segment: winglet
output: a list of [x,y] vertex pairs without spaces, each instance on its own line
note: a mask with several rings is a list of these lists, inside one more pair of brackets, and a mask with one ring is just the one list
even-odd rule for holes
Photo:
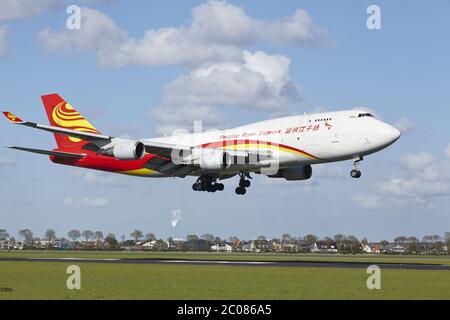
[[25,123],[25,121],[24,121],[13,114],[9,112],[3,112],[3,113],[6,117],[11,123],[19,124],[21,123]]

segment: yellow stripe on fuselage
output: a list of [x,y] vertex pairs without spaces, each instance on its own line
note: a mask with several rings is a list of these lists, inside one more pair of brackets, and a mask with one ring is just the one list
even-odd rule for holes
[[266,144],[260,143],[262,144],[240,144],[225,146],[222,147],[222,149],[229,150],[244,151],[263,149],[273,149],[286,152],[298,154],[305,156],[309,158],[315,159],[315,157],[304,153],[299,151],[293,150],[286,148],[274,145]]
[[142,169],[123,171],[118,171],[115,173],[122,174],[136,176],[149,176],[158,172],[145,168],[140,168]]

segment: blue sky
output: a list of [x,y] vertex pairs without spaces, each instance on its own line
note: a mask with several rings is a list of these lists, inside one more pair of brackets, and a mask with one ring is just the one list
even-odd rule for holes
[[[295,236],[311,233],[323,236],[343,233],[378,240],[404,235],[442,234],[450,229],[449,201],[450,189],[450,130],[447,125],[450,79],[449,2],[369,1],[230,1],[226,2],[182,1],[14,1],[25,6],[13,8],[4,0],[0,7],[0,106],[30,120],[47,123],[40,99],[41,94],[58,92],[104,133],[120,136],[151,137],[177,126],[191,126],[190,120],[204,120],[208,126],[229,127],[285,114],[364,107],[373,110],[386,121],[400,127],[404,132],[402,139],[389,149],[367,158],[362,164],[363,179],[356,181],[349,178],[351,163],[330,164],[317,168],[312,181],[290,183],[257,177],[247,196],[238,198],[234,193],[235,179],[227,181],[225,193],[192,193],[193,178],[156,180],[110,175],[54,165],[45,157],[23,154],[4,149],[0,150],[0,228],[7,228],[12,235],[21,228],[29,228],[39,236],[52,227],[62,236],[72,229],[93,229],[127,235],[136,228],[165,237],[172,235],[170,220],[172,209],[182,209],[178,234],[211,233],[223,237],[235,235],[246,239],[262,234],[272,238],[288,232]],[[261,74],[244,66],[244,51],[251,58],[262,57],[267,71],[264,86],[273,102],[266,105],[267,96],[258,96],[258,91],[244,95],[224,82],[209,94],[188,91],[207,85],[194,75],[209,68],[238,68],[237,80],[245,83]],[[50,134],[9,126],[6,121],[0,124],[0,145],[20,145],[53,149],[54,141]],[[168,27],[181,37],[181,43],[172,44],[176,54],[166,56],[162,48],[145,37],[146,30],[153,30],[153,38],[161,34]],[[65,30],[66,9],[69,4],[82,5],[82,28],[79,32]],[[381,7],[382,30],[368,30],[366,9],[373,2]],[[212,9],[225,14],[219,31],[214,24],[206,29],[192,21],[209,23]],[[305,22],[303,33],[276,22],[287,21]],[[232,102],[215,99],[220,94],[231,94],[235,98]],[[222,49],[209,55],[203,54],[215,45]],[[265,32],[246,27],[246,23],[263,27]],[[287,87],[295,89],[295,95],[281,93]],[[303,15],[294,15],[302,8]]]

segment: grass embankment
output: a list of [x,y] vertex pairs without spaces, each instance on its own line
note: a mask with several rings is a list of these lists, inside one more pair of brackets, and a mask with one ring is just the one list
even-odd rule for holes
[[205,253],[175,252],[115,252],[93,251],[14,251],[8,252],[4,251],[0,251],[0,258],[16,257],[19,258],[66,258],[109,259],[113,258],[118,259],[178,259],[201,260],[230,260],[253,261],[313,261],[336,262],[385,263],[435,264],[446,265],[450,265],[450,256],[433,256],[393,255],[345,255],[335,254],[331,255],[323,254],[271,254],[225,253]]
[[68,290],[66,286],[67,277],[66,268],[73,263],[13,262],[0,262],[0,288],[9,288],[8,292],[0,289],[0,299],[217,299],[450,299],[450,271],[382,270],[382,290],[368,290],[366,286],[367,275],[365,269],[294,268],[290,267],[257,267],[170,265],[136,264],[99,264],[85,263],[79,264],[81,271],[81,290]]

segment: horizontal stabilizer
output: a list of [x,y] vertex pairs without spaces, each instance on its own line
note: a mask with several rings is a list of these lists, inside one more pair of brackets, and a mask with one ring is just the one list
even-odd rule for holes
[[70,129],[59,127],[40,124],[23,120],[13,114],[9,112],[3,112],[9,122],[25,126],[42,130],[79,139],[87,141],[110,141],[111,137],[95,133],[90,132],[86,132]]
[[24,123],[24,121],[13,114],[9,112],[3,112],[3,113],[6,117],[11,123],[20,124]]
[[23,151],[39,154],[64,158],[73,159],[79,159],[83,158],[87,155],[86,154],[68,153],[70,152],[54,151],[37,149],[22,147],[15,146],[11,146],[7,148]]

